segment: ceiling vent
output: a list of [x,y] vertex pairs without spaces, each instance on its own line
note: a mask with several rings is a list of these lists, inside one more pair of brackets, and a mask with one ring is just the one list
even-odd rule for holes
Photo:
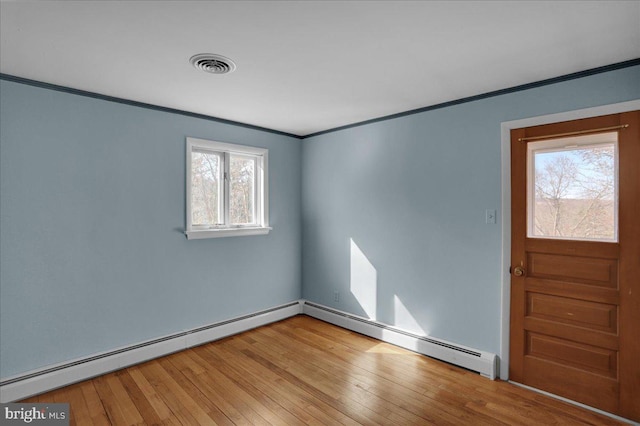
[[236,64],[230,59],[220,55],[205,53],[195,55],[190,58],[190,63],[197,69],[206,72],[216,74],[225,74],[233,72],[236,68]]

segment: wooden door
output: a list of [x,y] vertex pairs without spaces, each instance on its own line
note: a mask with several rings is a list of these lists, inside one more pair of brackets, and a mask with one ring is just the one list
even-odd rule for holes
[[[640,111],[625,113],[512,130],[511,134],[512,198],[511,303],[510,336],[510,379],[558,395],[640,422]],[[602,175],[609,174],[612,163],[614,190],[603,196],[593,189],[607,186]],[[588,162],[609,161],[601,175]],[[597,218],[586,218],[582,213],[596,204]],[[572,176],[581,182],[573,187],[567,182]],[[584,189],[589,187],[592,198],[586,197]],[[613,148],[606,144],[617,138]],[[571,218],[581,223],[569,224]],[[557,197],[563,190],[565,197]]]

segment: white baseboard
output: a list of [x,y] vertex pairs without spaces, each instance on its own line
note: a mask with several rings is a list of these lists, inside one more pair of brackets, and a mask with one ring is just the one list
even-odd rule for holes
[[291,302],[291,303],[243,316],[137,344],[50,366],[11,377],[0,379],[0,403],[6,403],[16,401],[113,371],[192,347],[216,340],[297,315],[302,313],[302,301]]
[[492,380],[496,378],[498,370],[498,359],[497,355],[430,337],[417,335],[382,323],[307,301],[302,302],[303,313],[310,316],[358,333],[408,349],[412,351],[451,363],[470,370],[475,371]]
[[381,323],[306,301],[301,300],[262,311],[137,344],[50,366],[0,380],[0,402],[4,403],[16,401],[153,359],[285,319],[300,314],[304,314],[347,329],[438,359],[475,371],[491,379],[495,379],[497,372],[497,355],[429,337],[419,336]]

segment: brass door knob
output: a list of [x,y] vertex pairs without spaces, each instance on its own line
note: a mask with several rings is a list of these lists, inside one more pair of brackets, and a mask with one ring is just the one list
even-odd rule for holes
[[519,266],[518,266],[514,268],[513,274],[518,277],[522,276],[525,274],[525,270],[523,267]]

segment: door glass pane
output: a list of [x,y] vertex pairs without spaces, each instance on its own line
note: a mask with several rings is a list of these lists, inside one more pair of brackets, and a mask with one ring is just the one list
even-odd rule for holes
[[535,238],[550,238],[576,240],[617,241],[617,132],[591,135],[533,142],[528,144],[528,236]]
[[255,224],[255,178],[256,158],[253,156],[231,154],[230,159],[230,181],[229,212],[231,224],[240,225]]
[[222,188],[220,176],[221,168],[221,158],[219,154],[199,151],[192,152],[191,197],[192,226],[211,226],[221,224],[223,217],[221,210],[223,197],[222,196]]

